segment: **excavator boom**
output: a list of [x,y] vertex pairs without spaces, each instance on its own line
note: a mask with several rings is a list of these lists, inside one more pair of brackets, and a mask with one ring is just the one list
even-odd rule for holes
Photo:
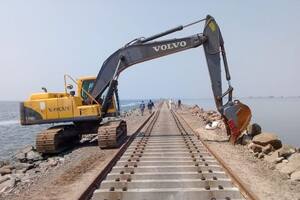
[[[187,26],[179,26],[148,38],[142,39],[136,39],[126,45],[115,52],[105,60],[97,77],[93,88],[91,94],[95,99],[99,101],[103,93],[108,87],[108,91],[103,102],[102,113],[105,113],[111,98],[117,86],[117,78],[121,72],[130,66],[143,62],[201,46],[203,45],[208,67],[214,97],[217,109],[222,116],[227,128],[227,132],[231,136],[230,140],[234,144],[241,133],[246,128],[250,121],[251,117],[251,109],[237,100],[232,101],[232,96],[233,88],[230,83],[230,75],[224,46],[224,42],[219,27],[213,17],[208,15],[205,20],[204,33],[199,33],[191,36],[177,39],[172,39],[157,41],[153,41],[153,40],[183,29]],[[228,83],[228,90],[223,93],[222,90],[221,67],[221,55]],[[223,100],[226,96],[228,101],[224,104]]]

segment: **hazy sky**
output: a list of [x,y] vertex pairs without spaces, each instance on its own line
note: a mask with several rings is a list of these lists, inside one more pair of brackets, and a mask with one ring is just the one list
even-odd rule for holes
[[[223,33],[228,60],[232,76],[232,82],[237,96],[300,95],[299,81],[300,45],[300,1],[207,1],[167,1],[159,0],[143,1],[139,0],[133,1],[65,1],[61,0],[53,1],[26,1],[0,0],[0,88],[1,92],[0,100],[24,100],[33,92],[41,91],[41,86],[45,86],[51,91],[63,91],[63,76],[66,72],[74,77],[89,75],[96,76],[103,62],[109,55],[132,39],[143,36],[150,36],[181,24],[185,24],[204,17],[209,14],[215,17]],[[212,95],[206,63],[202,47],[201,47],[133,66],[122,73],[119,80],[120,97],[123,99],[169,97],[192,98],[212,97]],[[202,32],[204,25],[198,25],[193,28],[189,28],[181,32],[167,37],[171,38],[190,35]]]

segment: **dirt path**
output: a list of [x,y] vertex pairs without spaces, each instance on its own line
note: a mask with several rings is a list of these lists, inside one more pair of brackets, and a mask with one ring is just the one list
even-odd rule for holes
[[284,175],[280,173],[269,163],[255,157],[243,146],[239,145],[233,146],[226,141],[226,134],[223,132],[212,130],[205,130],[204,127],[205,123],[199,117],[192,115],[189,109],[185,108],[178,112],[188,123],[193,129],[197,133],[204,139],[211,149],[219,155],[232,170],[233,172],[237,174],[242,181],[257,195],[259,199],[266,200],[300,200],[300,184],[290,180]]
[[[96,143],[89,146],[84,146],[73,150],[64,156],[65,162],[61,165],[51,169],[37,178],[32,184],[23,188],[19,188],[7,196],[1,198],[1,199],[14,200],[21,200],[25,199],[38,200],[54,200],[77,199],[81,193],[95,177],[106,165],[117,151],[117,149],[100,150]],[[147,112],[144,116],[140,116],[138,112],[136,111],[126,118],[128,129],[128,135],[133,134],[136,130],[149,115]]]

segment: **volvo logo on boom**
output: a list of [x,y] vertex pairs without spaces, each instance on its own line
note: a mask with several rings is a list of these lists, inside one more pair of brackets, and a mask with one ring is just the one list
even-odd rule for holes
[[177,41],[179,42],[174,42],[166,44],[155,46],[152,47],[156,52],[163,51],[171,49],[175,49],[179,47],[186,47],[187,45],[186,41],[179,41],[181,42]]

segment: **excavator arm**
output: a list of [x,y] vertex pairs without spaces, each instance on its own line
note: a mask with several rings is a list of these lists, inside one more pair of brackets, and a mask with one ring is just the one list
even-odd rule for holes
[[96,100],[100,96],[112,80],[117,76],[124,70],[130,66],[139,63],[172,54],[177,52],[182,51],[200,46],[207,39],[202,34],[198,34],[192,36],[178,39],[174,39],[154,42],[149,43],[145,43],[141,40],[136,40],[133,44],[129,44],[112,54],[104,63],[98,75],[93,89],[91,94]]
[[[104,62],[96,79],[94,87],[91,94],[96,100],[100,100],[101,96],[107,88],[108,88],[105,98],[103,101],[102,111],[104,114],[107,110],[113,95],[116,90],[118,77],[121,72],[132,65],[172,54],[193,48],[203,45],[208,67],[214,97],[217,109],[222,116],[232,143],[235,143],[242,131],[245,130],[251,119],[251,109],[237,100],[232,101],[232,95],[233,89],[230,83],[230,75],[227,62],[223,39],[219,28],[213,17],[208,15],[206,19],[197,21],[196,23],[205,20],[205,25],[203,33],[196,34],[188,37],[151,42],[151,41],[174,32],[179,31],[190,25],[193,25],[194,23],[184,26],[179,26],[159,34],[146,38],[140,38],[134,40],[115,52]],[[221,67],[221,55],[228,83],[228,89],[223,94],[222,90]],[[223,100],[227,95],[227,103],[223,104]]]

